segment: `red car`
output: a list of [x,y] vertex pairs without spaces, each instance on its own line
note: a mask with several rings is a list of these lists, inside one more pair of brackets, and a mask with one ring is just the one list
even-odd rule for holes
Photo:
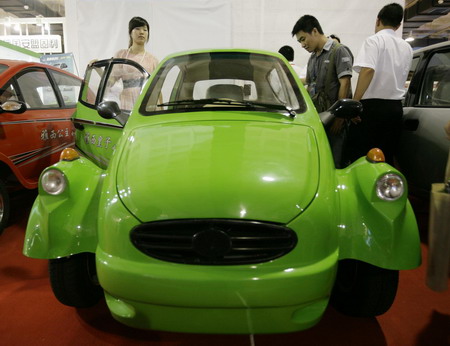
[[[44,168],[56,162],[62,149],[74,144],[74,129],[70,118],[74,113],[82,80],[76,76],[60,69],[48,65],[32,62],[9,60],[0,60],[0,234],[6,226],[10,210],[9,192],[20,187],[31,189],[37,188],[39,175]],[[17,104],[16,100],[25,105],[19,112],[8,111],[7,101],[14,101],[8,104]]]

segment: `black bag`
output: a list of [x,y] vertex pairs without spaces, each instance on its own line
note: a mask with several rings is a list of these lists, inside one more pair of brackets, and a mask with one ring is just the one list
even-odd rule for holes
[[327,110],[331,107],[332,104],[327,92],[323,90],[322,90],[318,92],[312,97],[312,100],[315,106],[318,113],[323,112]]

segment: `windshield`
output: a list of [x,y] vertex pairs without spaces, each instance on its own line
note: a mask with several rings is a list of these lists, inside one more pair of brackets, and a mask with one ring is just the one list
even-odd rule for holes
[[211,110],[215,107],[228,107],[227,110],[240,110],[242,107],[274,112],[287,111],[304,112],[305,104],[298,86],[289,69],[282,60],[274,56],[254,53],[240,52],[212,52],[210,53],[200,53],[176,57],[165,62],[153,80],[140,109],[142,114],[149,115],[164,112]]

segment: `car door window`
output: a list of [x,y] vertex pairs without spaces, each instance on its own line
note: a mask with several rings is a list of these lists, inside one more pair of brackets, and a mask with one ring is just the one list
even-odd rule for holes
[[49,70],[56,83],[60,91],[65,107],[74,107],[77,102],[81,84],[80,80],[60,72]]
[[434,54],[431,58],[426,69],[422,85],[419,102],[419,105],[423,106],[438,107],[450,107],[450,52],[440,52]]
[[0,64],[0,74],[4,72],[4,71],[8,69],[8,66],[6,65]]
[[94,106],[96,101],[97,95],[99,91],[102,78],[105,72],[106,66],[104,65],[102,66],[88,67],[84,81],[84,84],[82,92],[80,96],[80,100],[88,104],[89,105]]
[[415,72],[420,61],[420,56],[418,56],[413,58],[412,62],[408,75],[407,79],[405,83],[405,89],[408,89],[409,86],[412,78]]
[[35,109],[58,108],[59,104],[55,92],[45,71],[43,70],[30,70],[20,75],[17,79],[18,84],[25,102],[30,109]]
[[[93,65],[88,67],[84,82],[84,86],[79,99],[90,106],[95,106],[97,101],[98,95],[103,84],[105,85],[104,90],[98,102],[107,101],[113,101],[117,103],[121,110],[129,114],[132,109],[137,98],[138,97],[145,82],[149,76],[145,71],[129,63],[124,63],[122,58],[121,61],[113,61],[110,65],[108,61],[102,61],[98,62]],[[103,80],[108,69],[107,81]]]
[[9,83],[8,83],[0,89],[0,104],[1,104],[7,101],[13,100],[18,101],[19,99],[15,89],[13,85]]
[[120,109],[127,112],[131,111],[140,92],[147,78],[146,74],[135,66],[129,64],[119,63],[114,63],[107,80],[105,90],[102,101],[115,101],[119,105]]

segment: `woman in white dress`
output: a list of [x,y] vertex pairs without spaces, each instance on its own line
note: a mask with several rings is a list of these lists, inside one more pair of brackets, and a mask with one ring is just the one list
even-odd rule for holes
[[[149,39],[149,24],[144,18],[138,17],[133,17],[129,23],[129,44],[128,48],[119,50],[114,56],[114,58],[123,58],[133,60],[142,66],[150,75],[154,70],[159,62],[153,55],[145,50],[145,45]],[[117,73],[117,77],[122,79],[123,86],[123,90],[120,95],[121,109],[131,110],[140,92],[143,81],[142,79],[142,75],[138,70],[131,66],[123,65],[119,65],[123,67],[118,71],[114,71],[113,74]]]

